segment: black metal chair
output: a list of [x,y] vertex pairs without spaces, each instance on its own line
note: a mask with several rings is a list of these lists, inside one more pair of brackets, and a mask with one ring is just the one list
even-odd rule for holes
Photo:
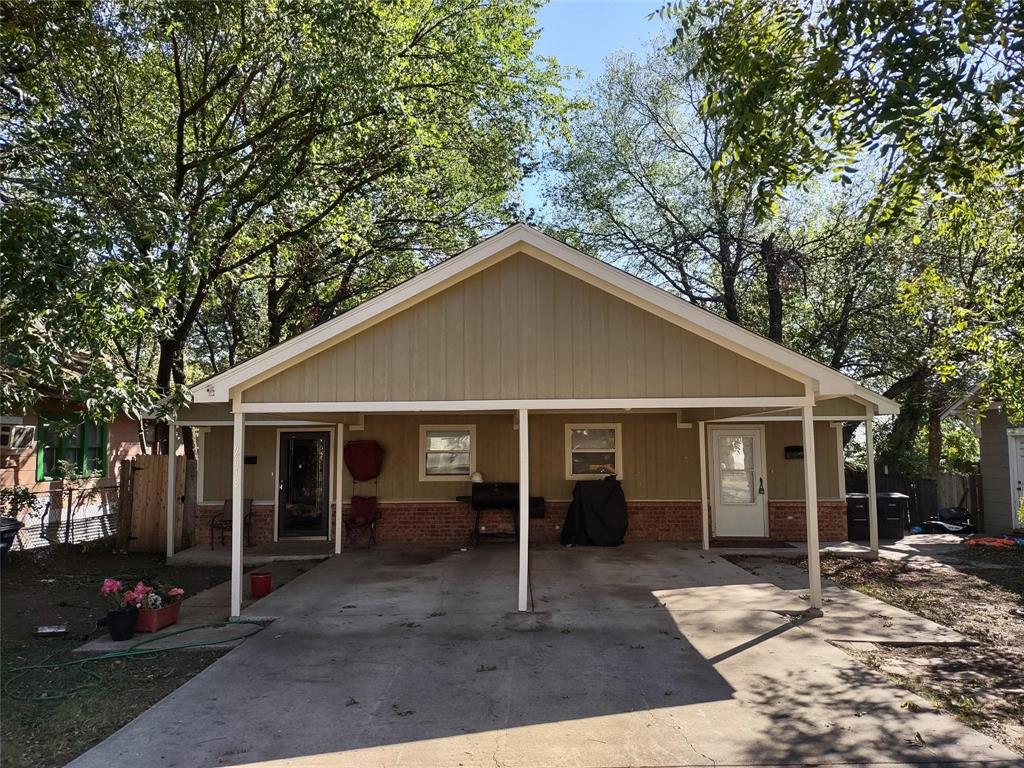
[[[210,520],[210,548],[214,550],[214,531],[220,529],[220,545],[225,547],[225,532],[232,532],[232,499],[228,498],[224,503],[223,509]],[[247,498],[242,501],[243,525],[243,531],[246,538],[246,546],[251,546],[252,498]]]

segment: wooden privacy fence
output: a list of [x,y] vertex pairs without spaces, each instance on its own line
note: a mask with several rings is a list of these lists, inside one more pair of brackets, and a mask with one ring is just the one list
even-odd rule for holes
[[[970,513],[976,526],[980,526],[982,511],[980,474],[964,475],[944,473],[935,478],[889,473],[884,471],[885,467],[879,463],[876,467],[876,482],[878,492],[900,492],[909,496],[909,515],[911,524],[917,524],[932,518],[940,508],[963,506]],[[847,492],[865,493],[867,489],[866,471],[846,469]]]
[[[163,455],[147,455],[122,462],[121,483],[121,498],[128,501],[119,509],[118,540],[119,547],[130,551],[159,553],[166,552],[167,495],[168,456]],[[176,501],[175,515],[175,550],[190,547],[195,513],[197,468],[195,461],[179,456],[175,458]]]

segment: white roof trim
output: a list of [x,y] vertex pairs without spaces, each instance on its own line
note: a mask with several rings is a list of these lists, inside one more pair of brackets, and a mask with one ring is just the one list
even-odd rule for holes
[[940,415],[940,418],[945,418],[953,416],[964,416],[971,410],[971,406],[981,393],[981,386],[973,386],[966,394],[943,410]]
[[898,413],[898,404],[867,389],[851,378],[684,300],[523,224],[516,224],[346,313],[282,343],[191,388],[196,403],[229,402],[234,392],[279,369],[285,368],[328,346],[344,333],[360,331],[394,313],[421,301],[498,260],[502,254],[510,255],[516,246],[531,246],[532,254],[551,265],[599,287],[759,363],[809,384],[821,396],[854,396],[874,404],[879,414]]

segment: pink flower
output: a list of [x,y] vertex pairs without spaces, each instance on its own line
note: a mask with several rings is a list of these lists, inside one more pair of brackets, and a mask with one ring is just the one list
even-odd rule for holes
[[122,590],[123,586],[122,582],[116,579],[106,578],[103,583],[100,592],[101,595],[106,596],[112,595],[118,593]]
[[137,604],[141,604],[147,595],[153,591],[152,589],[140,581],[137,584],[131,594],[133,595],[133,601]]
[[179,587],[174,587],[168,590],[168,595],[171,597],[178,597],[184,594],[185,591]]
[[134,592],[130,591],[126,591],[123,593],[122,600],[124,607],[129,607],[137,603],[136,597]]

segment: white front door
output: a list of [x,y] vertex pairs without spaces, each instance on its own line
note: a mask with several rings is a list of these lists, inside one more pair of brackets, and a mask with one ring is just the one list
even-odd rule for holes
[[711,427],[712,458],[712,478],[714,513],[714,533],[716,537],[767,537],[766,493],[764,485],[764,435],[761,427]]

